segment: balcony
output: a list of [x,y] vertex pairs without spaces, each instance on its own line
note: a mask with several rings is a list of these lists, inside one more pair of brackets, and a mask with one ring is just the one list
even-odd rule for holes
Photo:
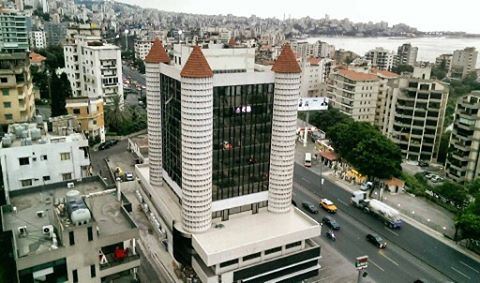
[[105,255],[107,262],[100,265],[100,276],[103,277],[118,273],[135,268],[140,266],[140,255],[136,254],[136,255],[131,254],[124,257],[120,260],[115,258],[114,253],[106,254]]

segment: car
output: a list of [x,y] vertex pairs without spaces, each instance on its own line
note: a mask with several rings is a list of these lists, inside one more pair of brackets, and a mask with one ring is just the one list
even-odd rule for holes
[[434,177],[435,175],[430,173],[428,174],[427,175],[426,173],[425,178],[430,179]]
[[331,213],[336,213],[337,209],[337,208],[333,202],[327,199],[321,199],[320,202],[320,206],[328,212]]
[[367,234],[366,239],[370,242],[376,246],[381,249],[386,248],[387,243],[378,235],[376,234]]
[[371,189],[373,187],[373,183],[371,182],[366,182],[362,184],[360,188],[362,191],[366,191]]
[[129,172],[126,172],[125,175],[125,181],[133,181],[134,179],[133,173]]
[[331,229],[335,230],[339,230],[340,229],[340,225],[332,218],[328,216],[324,216],[322,219],[322,221],[325,225]]
[[98,148],[100,150],[104,150],[109,148],[110,146],[105,142],[103,143],[101,143]]
[[428,167],[429,165],[429,163],[425,161],[420,160],[419,162],[418,160],[418,166],[421,167]]
[[313,214],[318,214],[318,209],[315,207],[316,206],[308,202],[302,202],[302,204],[303,208],[307,210],[309,212]]
[[118,142],[118,140],[114,139],[110,140],[108,140],[104,143],[110,147],[116,145]]

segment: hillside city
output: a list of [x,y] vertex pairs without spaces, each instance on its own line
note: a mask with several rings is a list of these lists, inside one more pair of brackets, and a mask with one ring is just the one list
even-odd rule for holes
[[[110,0],[0,0],[0,226],[0,282],[187,282],[191,283],[262,282],[480,282],[480,62],[478,58],[480,35],[459,31],[427,31],[402,23],[358,22],[328,16],[293,18],[287,12],[282,19],[253,16],[187,14],[140,7]],[[362,40],[374,42],[365,54],[353,45]],[[354,44],[347,48],[337,45],[343,40]]]

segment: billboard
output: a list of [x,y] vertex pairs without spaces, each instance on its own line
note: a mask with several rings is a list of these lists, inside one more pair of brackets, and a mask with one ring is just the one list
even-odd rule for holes
[[329,99],[326,97],[303,97],[299,99],[298,107],[298,111],[302,112],[307,111],[312,111],[327,110],[328,108]]

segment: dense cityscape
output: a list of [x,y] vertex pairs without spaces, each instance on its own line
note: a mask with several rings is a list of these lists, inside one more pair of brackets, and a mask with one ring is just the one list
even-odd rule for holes
[[187,282],[191,283],[266,282],[480,282],[480,87],[479,34],[454,30],[426,30],[403,23],[357,22],[346,18],[336,19],[323,12],[318,18],[290,16],[288,9],[281,19],[272,17],[197,14],[148,8],[109,0],[0,0],[0,224],[0,282]]

